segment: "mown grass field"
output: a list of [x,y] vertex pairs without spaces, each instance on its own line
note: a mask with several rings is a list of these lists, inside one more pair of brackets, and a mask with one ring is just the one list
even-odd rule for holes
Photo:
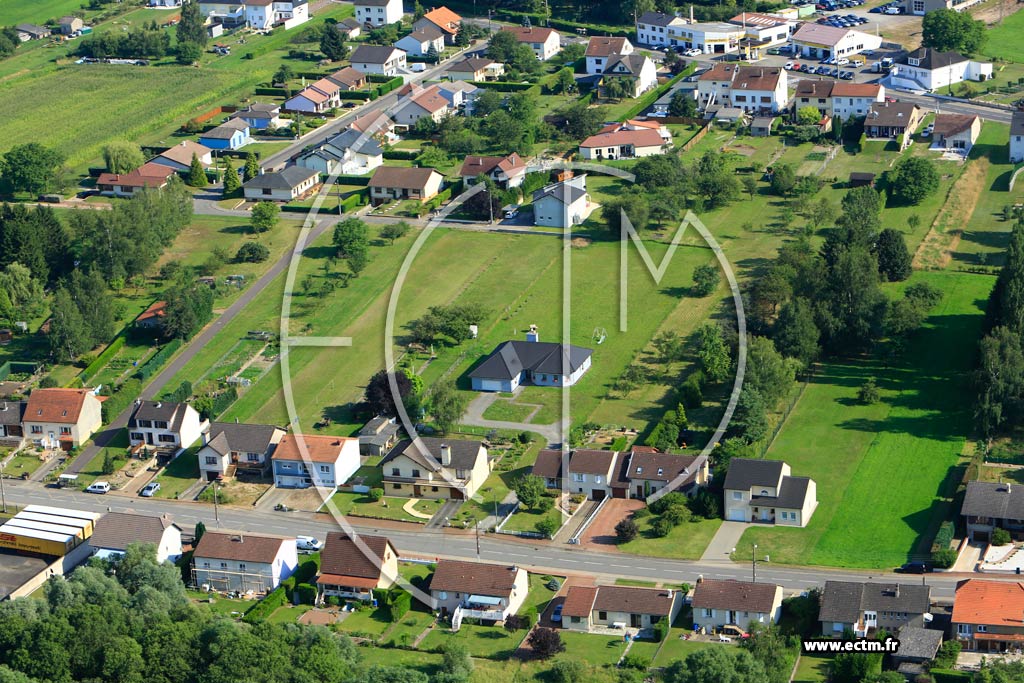
[[1021,32],[1024,31],[1024,13],[1018,11],[1004,18],[1001,23],[989,27],[986,31],[987,40],[981,51],[986,57],[1003,59],[1015,62],[1024,62],[1024,45],[1020,39]]
[[41,24],[50,19],[55,19],[80,9],[82,5],[81,0],[33,0],[29,2],[18,0],[6,0],[0,4],[0,25],[7,26],[22,23],[34,23]]
[[[750,528],[739,545],[759,544],[774,562],[856,567],[895,567],[913,554],[927,553],[936,527],[948,515],[955,486],[962,474],[956,465],[970,429],[969,373],[982,326],[984,304],[995,279],[989,276],[948,272],[916,273],[909,282],[927,281],[944,291],[944,298],[901,356],[889,365],[877,358],[828,362],[811,382],[768,453],[769,458],[786,460],[796,476],[810,476],[817,481],[819,505],[806,529]],[[856,399],[857,390],[871,376],[883,391],[881,402],[862,406]]]

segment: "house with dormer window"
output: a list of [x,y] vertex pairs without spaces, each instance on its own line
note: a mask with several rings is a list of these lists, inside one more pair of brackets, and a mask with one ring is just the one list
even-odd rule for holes
[[84,444],[102,425],[101,403],[91,391],[84,389],[40,388],[32,391],[28,398],[23,416],[23,427],[24,435],[43,448],[69,450]]
[[158,401],[140,401],[136,403],[128,424],[129,440],[132,446],[143,444],[148,446],[173,449],[186,448],[199,440],[202,434],[208,426],[208,422],[202,419],[197,411],[190,404]]
[[490,463],[485,444],[475,441],[419,437],[414,440],[407,439],[398,443],[380,463],[385,494],[389,496],[440,499],[468,499],[474,494],[490,473]]
[[930,589],[929,585],[833,581],[826,581],[820,600],[819,618],[822,635],[839,637],[848,628],[858,637],[867,637],[879,629],[892,633],[905,626],[923,626],[930,607]]
[[724,485],[725,519],[731,521],[773,523],[779,525],[803,527],[807,524],[817,505],[815,480],[805,477],[792,477],[789,465],[782,461],[739,458],[733,458],[730,462]]

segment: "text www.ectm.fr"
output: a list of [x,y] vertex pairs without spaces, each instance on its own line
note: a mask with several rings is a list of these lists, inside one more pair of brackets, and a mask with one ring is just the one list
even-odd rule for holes
[[875,640],[861,639],[844,641],[840,640],[820,639],[802,641],[803,652],[808,653],[895,653],[899,651],[899,640],[888,636],[883,640]]

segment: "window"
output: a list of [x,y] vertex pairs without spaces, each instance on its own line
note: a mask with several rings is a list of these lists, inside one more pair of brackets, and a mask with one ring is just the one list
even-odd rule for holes
[[258,462],[260,459],[260,455],[257,453],[247,453],[247,461],[250,462]]
[[401,489],[401,484],[397,483],[393,483],[392,486],[393,489]]
[[599,611],[598,614],[598,619],[602,621],[606,621],[607,619],[607,612],[605,611]]
[[330,465],[321,464],[320,466],[319,464],[319,471],[322,473],[330,473],[331,469]]
[[31,433],[34,434],[42,434],[43,430],[42,426],[38,425],[32,425],[31,428]]
[[63,435],[70,435],[71,433],[71,428],[69,427],[61,427],[60,430],[60,434]]
[[570,619],[572,624],[577,624],[581,622],[581,618],[577,616],[572,616]]
[[152,422],[148,420],[139,420],[137,425],[141,428],[148,428],[152,427]]
[[967,624],[957,624],[957,631],[958,635],[965,636],[969,636],[972,632],[971,625]]
[[203,567],[205,568],[209,568],[209,562],[203,562]]
[[732,496],[733,500],[742,500],[744,494],[740,491],[733,491]]
[[262,195],[267,196],[273,195],[272,194],[272,190],[269,188],[263,188],[262,191]]
[[438,599],[441,600],[445,600],[449,597],[448,596],[447,592],[441,590],[438,594]]
[[581,473],[573,473],[573,481],[576,482],[584,482],[585,480],[585,476]]
[[985,625],[978,625],[977,628],[977,632],[980,633],[987,633],[987,626]]
[[208,465],[216,465],[218,460],[219,459],[215,456],[206,456],[205,459],[205,463]]
[[138,441],[144,440],[144,436],[142,433],[136,432],[132,432],[130,435],[131,440],[140,440]]
[[436,486],[432,486],[431,488],[432,492],[438,492],[439,490],[440,489]]
[[421,477],[420,476],[420,470],[416,469],[412,469],[412,477],[417,478]]
[[599,475],[595,475],[595,483],[600,484],[602,483],[603,478]]
[[400,476],[400,469],[396,467],[393,467],[391,471],[391,475],[394,476]]
[[221,562],[220,564],[220,568],[223,569],[227,569],[228,566],[226,562]]
[[162,429],[167,429],[169,424],[165,421],[155,421],[154,424],[155,428]]
[[246,567],[247,566],[243,563],[239,563],[239,567],[238,567],[240,571],[245,571]]
[[713,609],[708,608],[704,608],[703,610],[703,614],[702,616],[706,618],[713,618]]
[[735,98],[737,102],[746,102],[746,96],[744,95],[736,95]]
[[174,434],[161,434],[157,436],[159,441],[165,443],[174,443],[176,440]]

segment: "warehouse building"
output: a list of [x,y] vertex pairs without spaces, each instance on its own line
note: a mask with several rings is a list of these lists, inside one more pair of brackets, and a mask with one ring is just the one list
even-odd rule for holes
[[29,505],[0,526],[0,600],[25,596],[36,590],[52,575],[64,575],[90,556],[91,548],[88,542],[101,515],[96,513],[38,505]]

